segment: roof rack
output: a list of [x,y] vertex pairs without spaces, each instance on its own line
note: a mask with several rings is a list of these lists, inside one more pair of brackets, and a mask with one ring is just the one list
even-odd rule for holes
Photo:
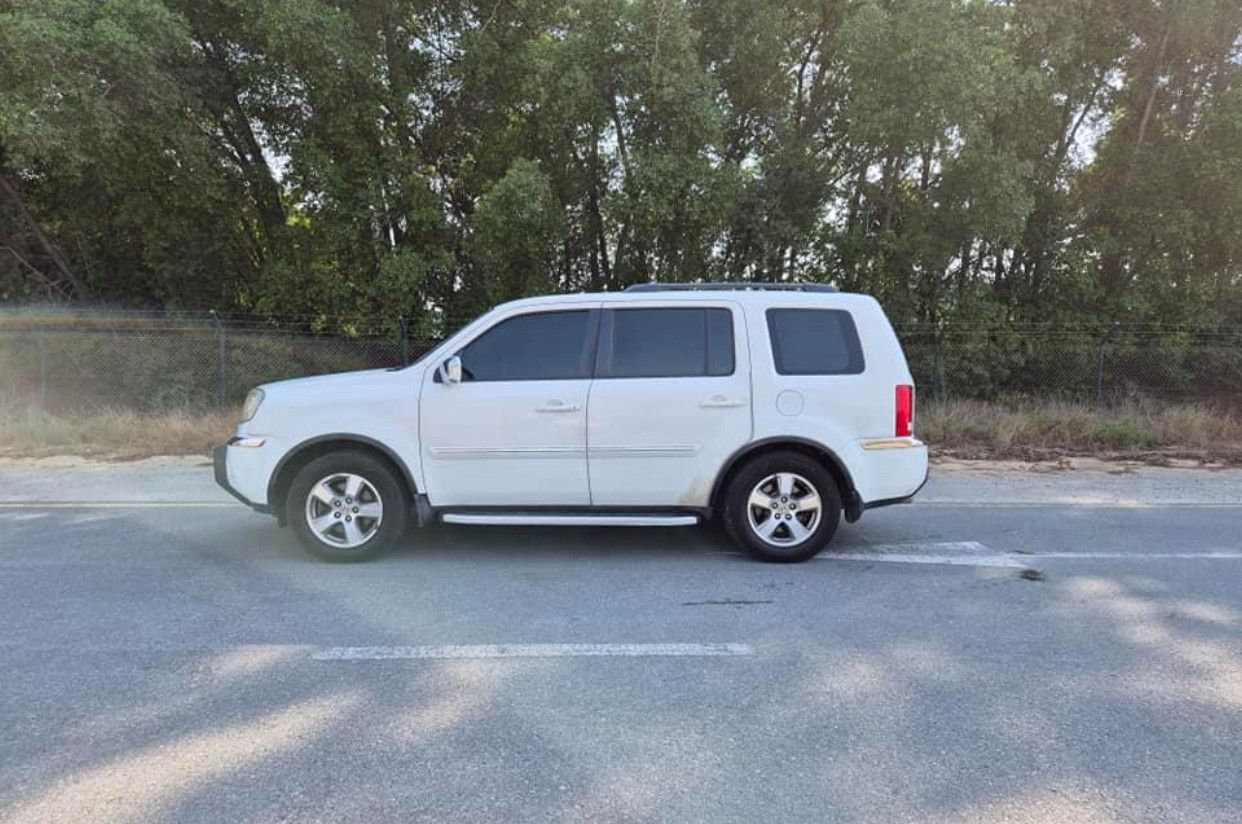
[[784,291],[834,293],[839,291],[837,287],[826,284],[798,282],[772,282],[774,283],[741,281],[736,282],[672,283],[660,283],[656,282],[636,284],[626,287],[625,292],[692,291]]

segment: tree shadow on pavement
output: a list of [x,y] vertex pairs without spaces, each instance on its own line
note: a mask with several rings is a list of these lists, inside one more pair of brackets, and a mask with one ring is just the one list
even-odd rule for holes
[[[1142,577],[1106,565],[1053,569],[1044,583],[1022,581],[1008,572],[835,563],[774,567],[721,558],[710,540],[660,547],[650,533],[532,530],[524,542],[447,529],[376,564],[338,567],[303,561],[288,535],[272,536],[269,523],[206,512],[190,514],[77,513],[4,520],[0,598],[7,638],[0,646],[0,821],[746,821],[1226,821],[1236,814],[1242,749],[1242,677],[1237,590],[1226,580],[1213,587],[1175,567],[1146,568]],[[323,646],[692,640],[746,642],[752,657],[320,661],[309,654]],[[750,607],[688,607],[723,595],[754,602]]]

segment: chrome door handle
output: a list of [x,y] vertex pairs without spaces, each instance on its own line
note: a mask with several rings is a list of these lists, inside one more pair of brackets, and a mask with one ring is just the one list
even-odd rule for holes
[[739,399],[731,399],[720,395],[716,395],[701,401],[700,406],[706,408],[734,408],[748,405],[747,401]]
[[576,405],[568,405],[560,401],[551,401],[543,405],[535,408],[537,412],[551,412],[555,413],[566,412],[576,412],[580,410],[580,406]]

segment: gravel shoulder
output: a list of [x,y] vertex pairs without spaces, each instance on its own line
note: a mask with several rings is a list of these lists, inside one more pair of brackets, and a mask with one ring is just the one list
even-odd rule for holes
[[1012,461],[937,461],[932,465],[930,482],[915,500],[919,503],[1016,503],[1082,505],[1242,505],[1242,469],[1185,461],[1178,465],[1156,467],[1136,462],[1074,458],[1050,462],[1031,463]]
[[111,462],[70,456],[44,458],[0,458],[0,502],[166,502],[227,502],[235,500],[215,484],[210,461],[202,456],[164,456],[124,462]]

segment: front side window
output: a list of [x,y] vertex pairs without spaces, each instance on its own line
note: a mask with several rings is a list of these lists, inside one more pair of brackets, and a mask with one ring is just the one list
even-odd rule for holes
[[855,324],[849,312],[843,310],[769,309],[767,315],[771,344],[777,373],[784,375],[844,375],[859,374],[864,371],[864,359]]
[[732,312],[722,308],[636,308],[611,310],[611,322],[606,318],[601,367],[596,377],[605,378],[649,378],[723,376],[734,372],[734,345]]
[[517,316],[502,321],[474,340],[458,353],[462,363],[463,381],[505,381],[573,379],[589,377],[587,358],[588,334],[591,327],[589,310],[535,313]]

